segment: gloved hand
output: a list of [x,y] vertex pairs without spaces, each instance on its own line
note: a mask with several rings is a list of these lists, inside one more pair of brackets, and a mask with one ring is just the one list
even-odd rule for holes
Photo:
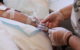
[[67,45],[67,43],[68,37],[72,35],[72,32],[64,28],[60,27],[55,27],[57,28],[53,28],[49,30],[49,37],[51,41],[53,46],[58,46]]

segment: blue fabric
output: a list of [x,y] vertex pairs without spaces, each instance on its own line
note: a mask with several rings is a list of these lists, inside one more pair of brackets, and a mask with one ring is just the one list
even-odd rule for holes
[[3,24],[7,24],[6,25],[14,28],[20,31],[26,35],[28,36],[32,36],[39,33],[40,32],[42,32],[38,29],[29,34],[27,33],[29,32],[25,32],[21,27],[17,25],[11,24],[3,20],[4,21],[0,20]]

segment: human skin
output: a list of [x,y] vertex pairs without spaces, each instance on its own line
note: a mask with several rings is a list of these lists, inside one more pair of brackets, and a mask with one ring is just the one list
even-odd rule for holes
[[75,50],[80,50],[80,38],[74,35],[70,37],[69,42],[70,47],[71,47]]
[[66,19],[70,18],[72,10],[72,7],[74,6],[70,5],[56,12],[51,13],[50,15],[43,20],[42,19],[42,23],[45,23],[47,27],[51,28],[59,26],[60,23]]
[[51,41],[53,46],[62,46],[67,45],[71,47],[72,49],[76,50],[80,50],[80,37],[78,37],[72,34],[72,32],[64,28],[60,27],[55,27],[57,28],[50,29],[49,32],[49,37]]
[[[36,26],[36,24],[34,22],[32,22],[31,18],[28,17],[29,17],[21,13],[21,12],[18,11],[15,11],[15,13],[14,13],[14,18],[12,18],[10,17],[10,13],[7,13],[6,15],[3,15],[6,12],[6,10],[0,10],[0,17],[4,17],[4,18],[7,18],[12,20],[18,21],[26,24],[31,24],[31,25]],[[0,5],[4,5],[3,3],[0,3]],[[8,11],[8,10],[7,11]]]

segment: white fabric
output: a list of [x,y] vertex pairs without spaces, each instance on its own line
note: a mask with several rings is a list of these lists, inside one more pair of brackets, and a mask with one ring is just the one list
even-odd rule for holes
[[[49,31],[49,36],[52,42],[52,45],[55,46],[61,46],[63,44],[60,44],[56,43],[54,39],[56,39],[52,36],[54,36],[55,32],[62,31],[66,32],[65,33],[63,37],[63,41],[65,36],[66,36],[67,32],[71,32],[66,29],[62,27],[57,27],[55,28],[49,29],[48,33]],[[58,35],[58,34],[57,33],[57,35]]]
[[51,10],[56,11],[57,11],[71,4],[73,4],[73,1],[75,0],[68,0],[70,1],[66,0],[49,0],[49,6]]
[[6,6],[2,5],[0,5],[0,10],[6,10],[8,8]]
[[5,5],[6,5],[11,8],[13,8],[20,11],[24,14],[31,16],[34,16],[39,18],[42,19],[48,15],[49,11],[48,12],[49,9],[48,4],[48,0],[4,0]]
[[[11,20],[6,19],[4,18],[0,18],[0,20],[2,23],[0,25],[2,24],[2,28],[8,32],[8,36],[12,37],[11,38],[20,49],[21,50],[52,50],[52,48],[51,44],[49,40],[45,34],[46,33],[40,32],[42,31],[37,31],[38,29],[30,25],[28,25],[18,22]],[[36,31],[36,32],[35,33],[35,31]]]
[[74,29],[76,36],[77,34],[80,38],[80,25],[77,24],[80,24],[79,22],[80,22],[80,21],[77,21],[80,19],[80,10],[79,12],[75,12],[73,7],[71,18],[72,25]]
[[76,35],[80,37],[80,5],[79,7],[80,3],[80,0],[75,0],[74,3],[72,11],[71,19],[72,25],[74,29]]
[[50,30],[47,32],[52,33],[59,31],[61,31],[70,32],[68,30],[62,27],[57,27],[56,28],[48,29]]
[[10,40],[12,39],[8,36],[8,32],[4,30],[3,25],[0,21],[0,50],[19,50],[15,43],[14,44],[13,40]]

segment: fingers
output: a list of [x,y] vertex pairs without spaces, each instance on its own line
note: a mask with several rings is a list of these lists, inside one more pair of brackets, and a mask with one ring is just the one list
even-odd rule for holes
[[54,15],[52,16],[51,14],[47,16],[47,18],[46,16],[42,22],[43,23],[45,23],[51,20],[52,19],[54,18],[51,18],[55,16]]
[[46,26],[50,28],[57,27],[58,26],[60,21],[58,20],[61,20],[57,18],[60,18],[56,15],[58,14],[53,14],[55,15],[49,15],[48,17],[41,21],[41,22],[46,24]]
[[59,25],[58,22],[47,22],[46,26],[49,28],[53,28],[58,26]]
[[56,19],[56,20],[49,21],[51,20],[48,18],[49,20],[48,21],[46,20],[48,22],[45,22],[47,27],[49,28],[53,28],[59,26],[60,22],[60,21]]
[[45,23],[49,21],[49,17],[45,18],[45,19],[41,21],[41,23]]

